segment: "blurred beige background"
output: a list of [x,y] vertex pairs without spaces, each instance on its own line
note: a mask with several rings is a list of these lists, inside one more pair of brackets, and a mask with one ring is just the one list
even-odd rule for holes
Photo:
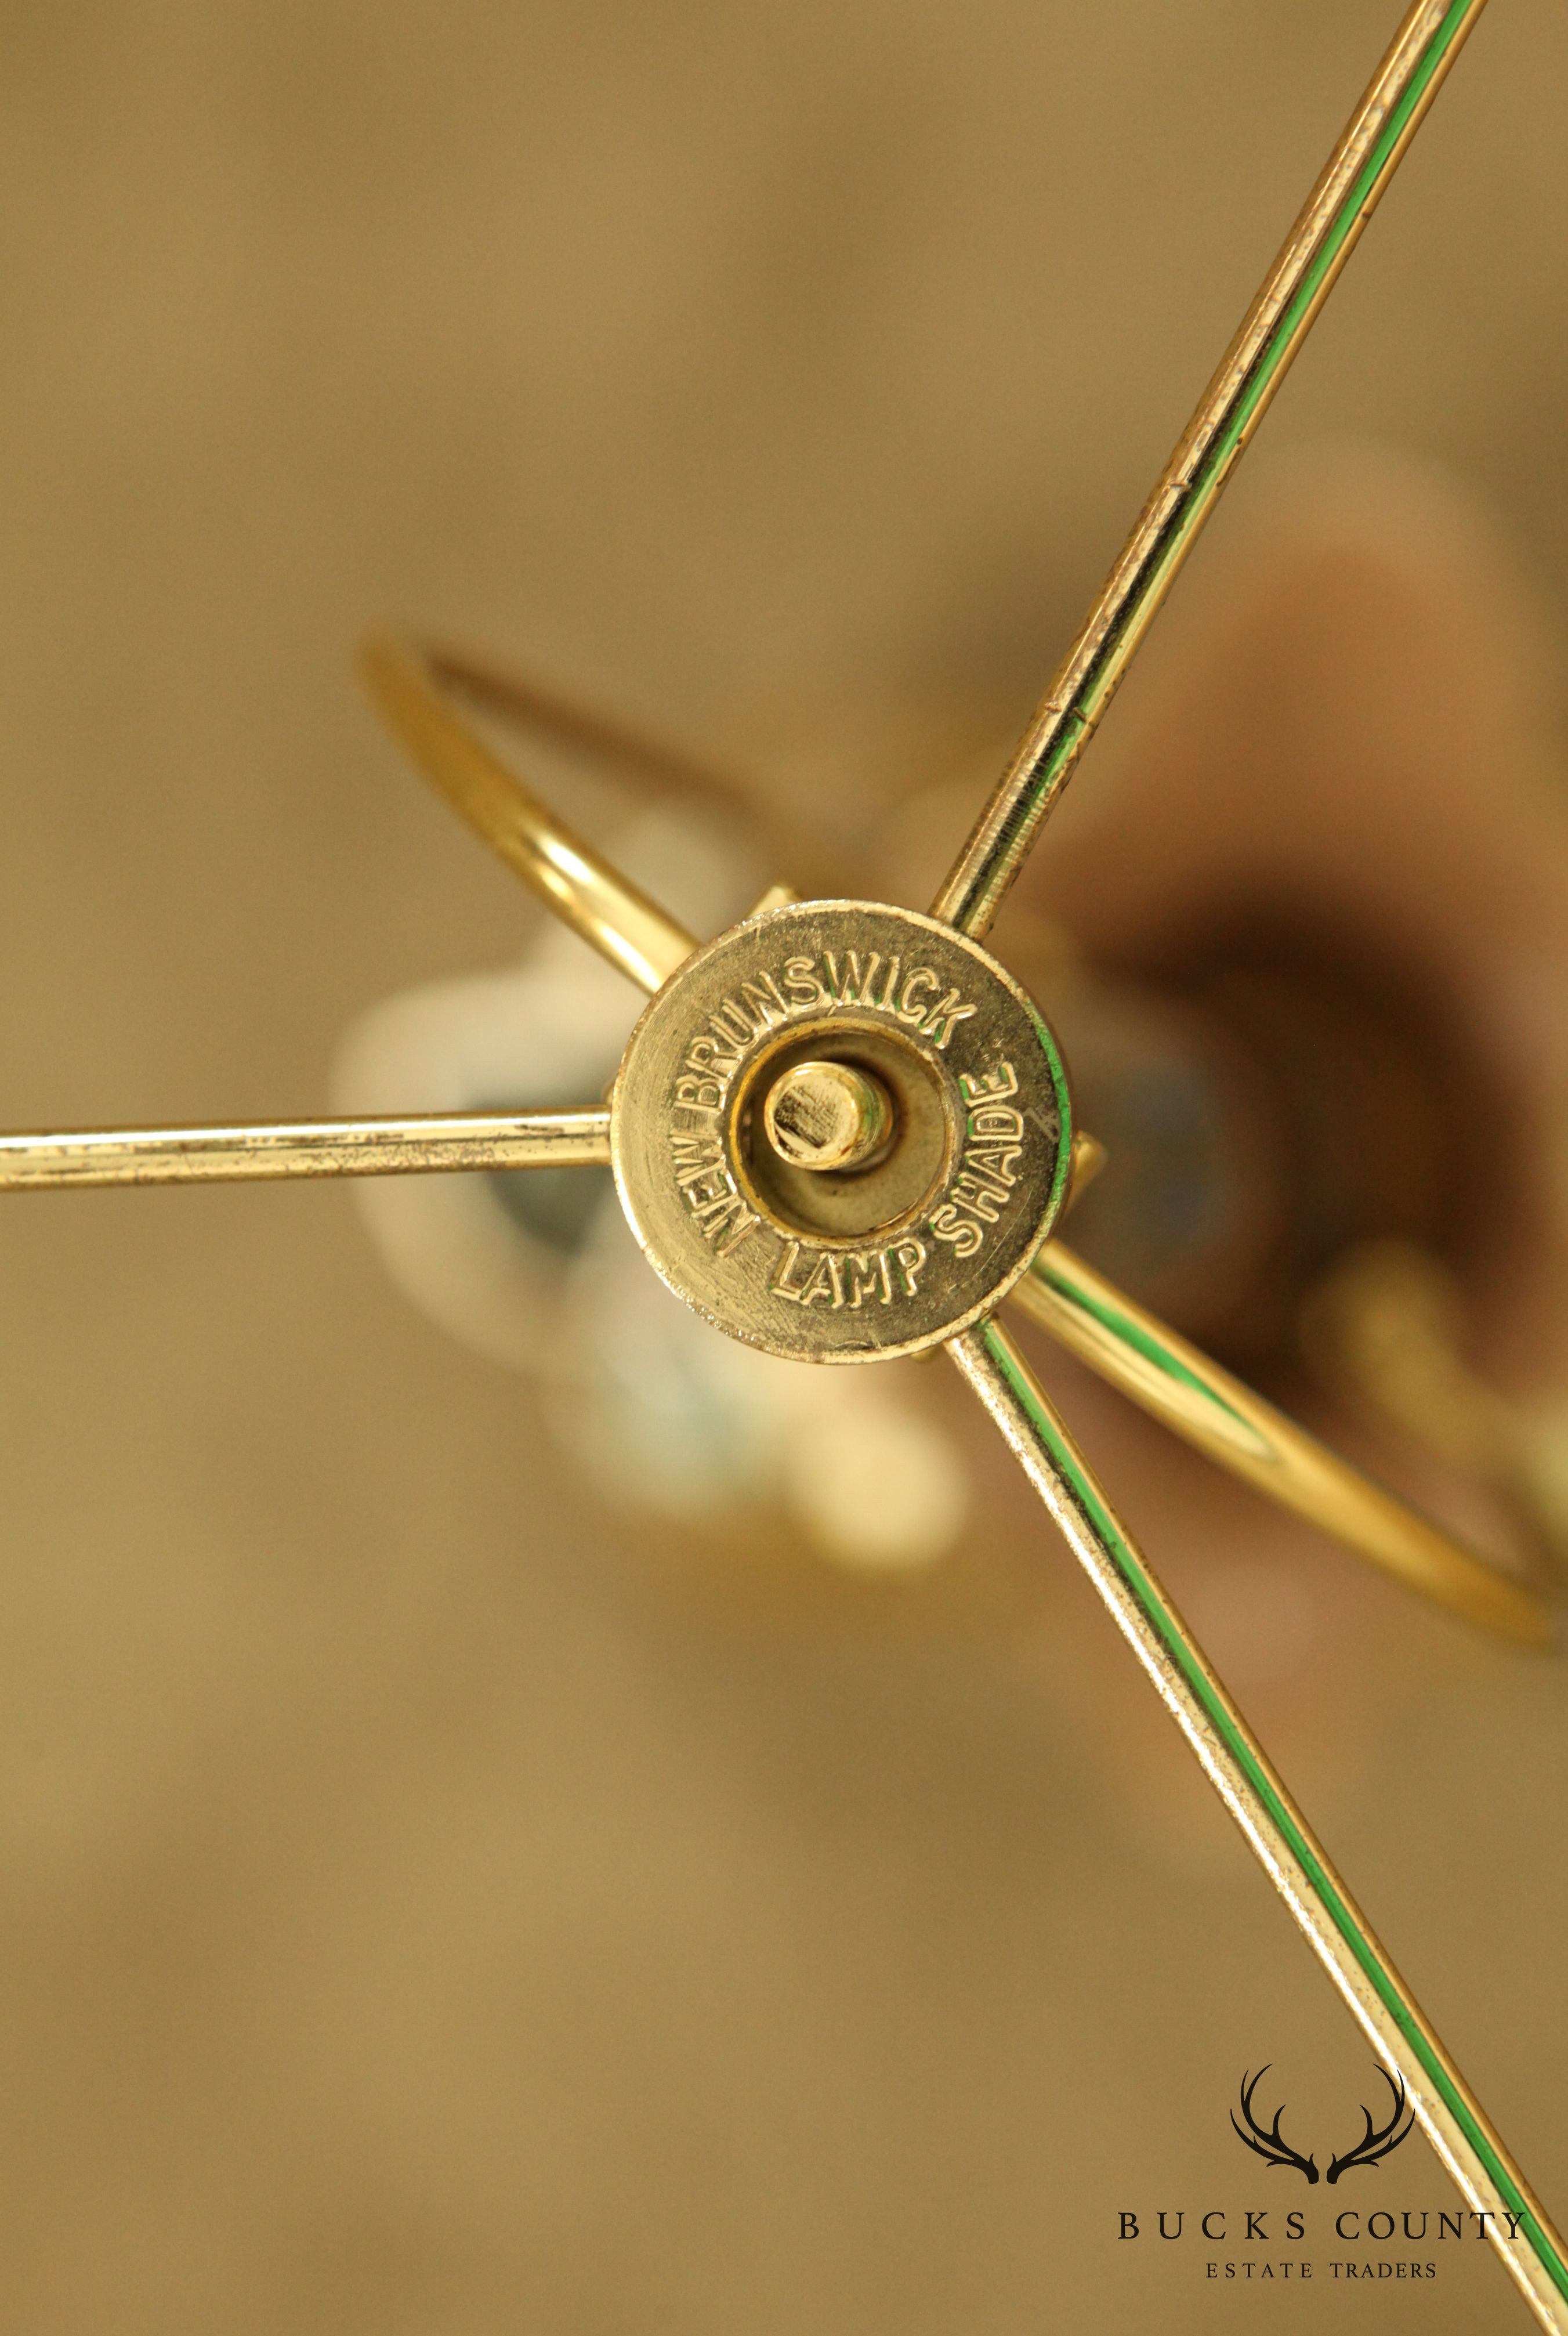
[[[609,1514],[548,1456],[524,1383],[448,1344],[385,1286],[342,1192],[265,1190],[22,1201],[0,1212],[5,1555],[0,1566],[0,2320],[23,2331],[891,2331],[1510,2326],[1520,2317],[1484,2248],[1453,2249],[1430,2289],[1216,2299],[1193,2248],[1117,2247],[1119,2209],[1268,2204],[1224,2120],[1242,2066],[1290,2062],[1307,2124],[1366,2089],[1368,2056],[1247,1859],[1174,1764],[1140,1815],[1123,1715],[1051,1667],[1052,1611],[1093,1625],[1042,1527],[1036,1618],[724,1590]],[[511,657],[781,788],[911,786],[1021,721],[1393,26],[1383,5],[0,5],[4,316],[0,1119],[13,1127],[312,1112],[344,1024],[384,993],[513,953],[533,911],[395,762],[351,686],[353,642],[390,612]],[[1562,1978],[1568,1735],[1562,1676],[1476,1644],[1368,1590],[1396,1662],[1303,1686],[1256,1666],[1244,1698],[1457,2057],[1560,2219],[1568,2197]],[[1568,604],[1568,177],[1563,9],[1516,0],[1488,14],[1215,525],[1216,541],[1295,451],[1333,433],[1446,462],[1495,504],[1553,612]],[[1033,1529],[998,1453],[970,1562]],[[1450,2205],[1439,2169],[1413,2141],[1389,2203]]]

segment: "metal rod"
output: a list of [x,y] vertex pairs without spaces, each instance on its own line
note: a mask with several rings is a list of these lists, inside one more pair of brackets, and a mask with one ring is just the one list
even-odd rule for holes
[[1560,1603],[1526,1582],[1509,1577],[1370,1480],[1115,1287],[1061,1242],[1050,1239],[1009,1295],[1021,1310],[1161,1422],[1222,1465],[1417,1591],[1485,1629],[1535,1648],[1562,1647],[1563,1617]]
[[11,1190],[591,1165],[609,1162],[609,1113],[605,1107],[514,1114],[445,1114],[140,1130],[0,1134],[0,1190]]
[[1044,701],[933,904],[932,913],[978,939],[989,926],[1173,582],[1484,4],[1484,0],[1417,0],[1260,291]]
[[1159,1583],[1011,1338],[994,1319],[955,1338],[949,1349],[1030,1478],[1231,1814],[1379,2056],[1403,2077],[1412,2107],[1430,2139],[1544,2326],[1568,2336],[1568,2260],[1559,2237],[1167,1595]]
[[365,646],[362,660],[365,680],[379,707],[426,775],[474,830],[535,891],[550,909],[646,992],[653,994],[697,946],[695,939],[555,816],[511,772],[455,705],[453,681],[439,660],[398,639],[375,639]]
[[659,791],[702,796],[732,812],[736,804],[735,780],[695,760],[690,754],[649,738],[601,714],[463,650],[425,641],[419,651],[429,672],[448,691],[519,727],[631,774]]

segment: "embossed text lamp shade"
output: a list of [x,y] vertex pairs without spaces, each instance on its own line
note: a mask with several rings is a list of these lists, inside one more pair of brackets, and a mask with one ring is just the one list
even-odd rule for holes
[[1543,2326],[1568,2332],[1568,2258],[1555,2232],[1029,1369],[998,1311],[1009,1299],[1193,1444],[1400,1579],[1482,1628],[1542,1651],[1559,1644],[1560,1611],[1552,1583],[1503,1573],[1356,1473],[1081,1263],[1055,1231],[1099,1157],[1092,1132],[1075,1127],[1067,1065],[1031,998],[982,942],[1154,614],[1475,20],[1482,0],[1423,0],[1407,16],[1036,716],[928,911],[852,899],[800,901],[781,883],[739,924],[703,945],[561,825],[499,759],[471,712],[541,714],[541,706],[460,659],[387,642],[371,647],[365,670],[379,704],[429,778],[546,902],[648,996],[606,1103],[564,1110],[0,1138],[0,1179],[8,1188],[612,1164],[621,1204],[651,1269],[718,1333],[806,1365],[861,1365],[944,1348],[991,1417],[1376,2051],[1405,2086],[1416,2115]]

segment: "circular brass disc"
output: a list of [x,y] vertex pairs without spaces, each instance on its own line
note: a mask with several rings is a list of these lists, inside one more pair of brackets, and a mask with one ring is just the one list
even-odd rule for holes
[[[655,997],[633,1033],[611,1096],[611,1157],[623,1207],[646,1255],[669,1287],[715,1325],[745,1342],[787,1358],[832,1363],[890,1358],[931,1348],[989,1311],[1027,1267],[1061,1204],[1071,1151],[1067,1079],[1053,1037],[1025,992],[980,946],[928,916],[880,904],[794,902],[738,924],[688,959]],[[776,1081],[805,1062],[845,1062],[881,1085],[893,1103],[894,1134],[870,1165],[840,1173],[802,1169],[783,1159],[767,1136],[765,1103]]]

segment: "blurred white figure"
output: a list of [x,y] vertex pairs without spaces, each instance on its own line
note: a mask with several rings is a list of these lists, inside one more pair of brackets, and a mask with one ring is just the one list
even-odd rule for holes
[[[403,1290],[453,1336],[540,1380],[552,1432],[618,1504],[721,1525],[743,1506],[777,1505],[821,1553],[859,1569],[915,1570],[935,1562],[958,1540],[969,1506],[964,1465],[944,1433],[912,1406],[891,1370],[812,1369],[760,1354],[715,1332],[667,1290],[643,1260],[618,1204],[608,1169],[361,1180],[355,1195],[390,1273]],[[639,1005],[625,980],[570,932],[550,921],[512,970],[438,983],[385,1001],[346,1034],[334,1078],[334,1107],[349,1114],[546,1107],[593,1101],[611,1079]],[[761,884],[692,819],[658,810],[615,838],[610,856],[696,931],[716,930],[746,910]]]

